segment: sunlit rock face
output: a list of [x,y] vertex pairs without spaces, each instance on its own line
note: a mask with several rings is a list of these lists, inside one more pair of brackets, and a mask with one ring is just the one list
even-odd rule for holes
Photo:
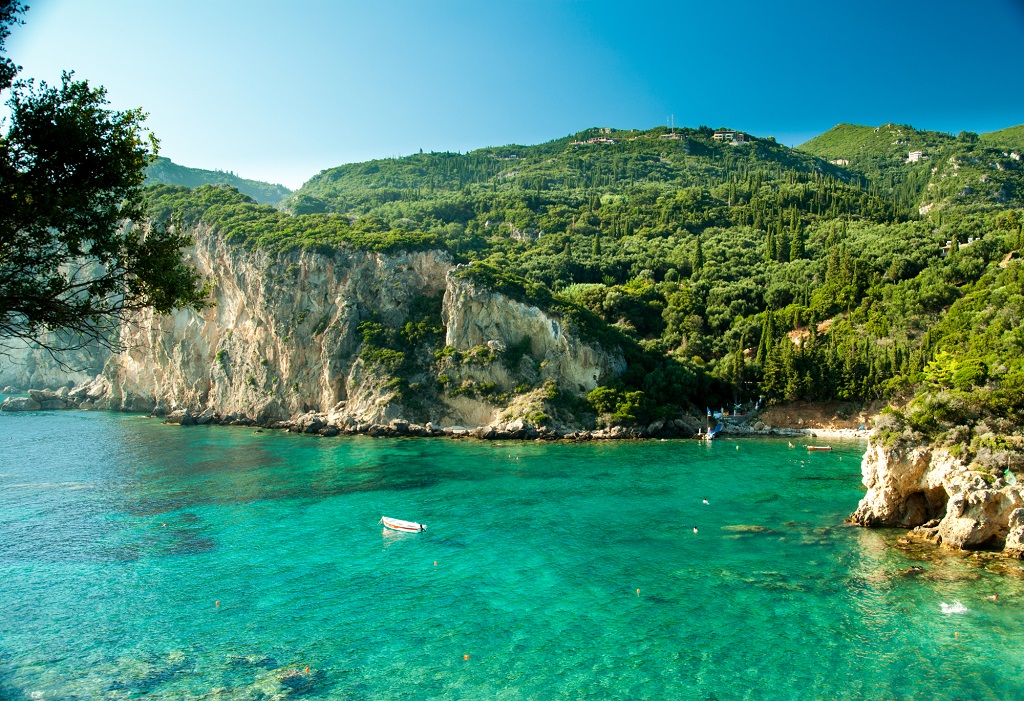
[[868,490],[849,521],[860,525],[911,528],[913,536],[953,549],[1000,549],[1019,557],[1024,551],[1024,511],[1018,511],[1024,504],[1024,488],[976,470],[944,449],[921,445],[911,445],[901,441],[886,446],[877,435],[872,437],[862,463],[863,482]]
[[[183,424],[208,416],[219,422],[271,425],[314,413],[333,427],[385,424],[411,418],[445,425],[480,426],[508,419],[517,399],[550,380],[571,392],[584,393],[610,380],[626,368],[621,351],[582,341],[571,325],[548,313],[449,274],[454,266],[447,252],[436,251],[390,253],[300,250],[276,253],[230,245],[210,229],[198,227],[188,257],[199,273],[212,283],[212,305],[201,311],[182,309],[165,316],[142,312],[123,331],[119,342],[128,350],[108,356],[100,374],[71,392],[80,407],[162,413]],[[406,349],[417,354],[421,376],[410,378],[404,394],[396,389],[393,376],[365,358],[360,322],[372,319],[392,328],[401,327],[424,296],[439,301],[448,351],[464,354],[439,370],[432,349]],[[490,396],[438,391],[437,371],[450,374],[451,386],[494,386]],[[512,347],[518,348],[514,363],[508,355]]]
[[443,317],[446,329],[446,344],[460,351],[483,346],[500,351],[529,341],[518,367],[512,368],[498,364],[491,364],[488,371],[479,373],[479,381],[494,381],[499,387],[510,389],[525,375],[542,380],[551,379],[569,391],[583,393],[590,391],[625,370],[625,361],[619,349],[605,349],[596,344],[584,342],[573,328],[558,318],[536,307],[512,299],[502,294],[449,274],[444,298]]
[[388,392],[378,373],[367,369],[357,356],[362,340],[357,325],[375,315],[385,324],[400,325],[415,297],[441,294],[451,261],[441,252],[396,253],[299,251],[276,254],[230,246],[212,232],[200,229],[195,232],[196,243],[189,256],[200,274],[213,282],[212,306],[202,311],[178,310],[167,317],[144,312],[123,334],[122,342],[129,350],[111,357],[102,373],[110,390],[96,405],[114,409],[167,412],[181,408],[197,413],[209,408],[223,417],[244,417],[263,424],[311,411],[326,412],[342,402],[351,402],[350,410],[364,420],[383,420],[389,413]]

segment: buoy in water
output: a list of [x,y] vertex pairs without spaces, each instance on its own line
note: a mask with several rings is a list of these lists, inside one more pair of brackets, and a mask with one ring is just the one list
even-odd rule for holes
[[955,632],[955,638],[957,638],[958,640],[959,634],[958,632],[957,632]]
[[640,595],[640,591],[639,587],[636,591],[637,596],[639,597]]
[[434,566],[437,566],[438,562],[437,564],[437,561],[434,561]]
[[464,660],[469,660],[469,655],[467,654],[464,655]]
[[737,445],[736,444],[735,448],[738,452],[739,449],[739,446]]
[[307,665],[305,668],[305,674],[308,675],[310,674],[310,669]]
[[216,601],[215,602],[215,608],[219,608],[219,600],[218,600]]

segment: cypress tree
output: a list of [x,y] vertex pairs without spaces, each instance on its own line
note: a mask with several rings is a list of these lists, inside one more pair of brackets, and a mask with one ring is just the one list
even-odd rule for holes
[[756,358],[757,362],[763,366],[775,345],[774,331],[774,313],[771,309],[765,311],[762,327],[762,331]]
[[792,232],[790,241],[789,260],[794,261],[802,259],[805,253],[803,234],[798,225],[798,228]]

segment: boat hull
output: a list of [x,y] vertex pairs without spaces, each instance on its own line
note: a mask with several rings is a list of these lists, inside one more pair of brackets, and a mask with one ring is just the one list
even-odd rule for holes
[[419,532],[427,530],[425,525],[413,522],[384,517],[380,520],[387,529],[403,532]]

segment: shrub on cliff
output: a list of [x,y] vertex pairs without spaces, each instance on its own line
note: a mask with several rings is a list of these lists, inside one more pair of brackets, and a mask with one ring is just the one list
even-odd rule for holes
[[347,217],[323,213],[292,215],[266,205],[261,205],[232,187],[221,185],[205,185],[194,189],[178,186],[158,185],[147,188],[146,197],[152,217],[159,222],[175,219],[187,228],[202,224],[209,226],[222,235],[228,243],[275,252],[300,249],[311,249],[326,253],[344,247],[381,252],[404,250],[428,250],[442,247],[436,234],[386,227],[376,218],[350,223]]

